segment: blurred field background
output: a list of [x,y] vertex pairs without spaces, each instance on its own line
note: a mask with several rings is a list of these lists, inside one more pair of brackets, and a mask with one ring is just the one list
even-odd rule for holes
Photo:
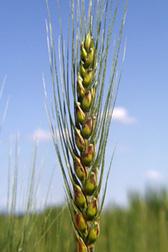
[[[166,252],[168,247],[168,193],[163,189],[156,191],[152,189],[147,189],[145,195],[142,196],[137,193],[131,193],[129,196],[128,205],[125,207],[112,206],[104,210],[101,225],[101,234],[97,244],[96,251],[101,252]],[[23,251],[30,252],[55,252],[66,251],[64,252],[74,251],[74,240],[72,227],[70,221],[68,209],[64,206],[53,208],[48,208],[43,211],[24,215],[20,214],[8,216],[4,214],[0,214],[0,251],[5,252]]]

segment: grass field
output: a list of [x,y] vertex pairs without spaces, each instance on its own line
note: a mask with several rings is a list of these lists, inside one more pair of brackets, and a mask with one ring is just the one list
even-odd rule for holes
[[[101,224],[101,234],[98,240],[96,248],[97,252],[162,252],[166,252],[168,247],[168,193],[163,190],[159,192],[148,190],[143,198],[136,194],[132,194],[129,198],[129,202],[127,207],[113,207],[106,209],[103,213]],[[67,208],[62,206],[60,207],[52,208],[48,208],[42,212],[27,215],[9,216],[0,214],[0,252],[6,252],[24,251],[27,252],[49,252],[74,251],[74,236]]]

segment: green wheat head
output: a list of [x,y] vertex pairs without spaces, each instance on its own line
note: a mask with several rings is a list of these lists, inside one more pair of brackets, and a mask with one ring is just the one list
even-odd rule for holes
[[54,144],[57,156],[63,176],[66,192],[68,204],[76,238],[77,252],[89,252],[94,251],[96,241],[100,232],[100,217],[102,210],[105,197],[111,162],[105,180],[101,199],[100,192],[102,187],[104,174],[106,149],[112,115],[116,97],[117,89],[120,78],[120,73],[117,78],[118,63],[123,31],[126,15],[127,3],[125,5],[120,24],[115,45],[112,54],[110,51],[119,7],[124,1],[117,1],[116,5],[110,0],[95,1],[89,0],[88,7],[86,11],[86,4],[84,0],[71,0],[71,13],[69,21],[67,41],[64,42],[61,18],[59,16],[60,32],[60,36],[58,46],[58,51],[55,50],[54,37],[50,15],[47,24],[47,34],[50,66],[52,81],[52,86],[53,102],[50,109],[47,104],[47,110]]

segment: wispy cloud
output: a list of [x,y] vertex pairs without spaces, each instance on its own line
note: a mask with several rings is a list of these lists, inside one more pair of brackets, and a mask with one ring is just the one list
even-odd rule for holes
[[148,180],[153,181],[161,181],[163,177],[162,178],[162,174],[158,171],[156,170],[148,170],[147,172],[146,170],[145,176]]
[[35,141],[45,142],[51,140],[51,135],[49,131],[39,128],[35,130],[32,135],[32,139]]
[[[54,135],[55,133],[54,137],[49,130],[46,130],[41,128],[37,128],[33,133],[32,135],[31,133],[31,139],[34,141],[43,142],[47,142],[51,140],[53,137],[56,141],[59,140],[60,136],[60,133],[58,129],[55,129]],[[65,139],[67,136],[67,139],[69,134],[68,131],[66,129],[63,130],[64,136]]]
[[112,117],[113,119],[114,120],[124,124],[132,124],[136,123],[136,118],[132,116],[130,116],[126,108],[122,107],[115,107],[113,113]]

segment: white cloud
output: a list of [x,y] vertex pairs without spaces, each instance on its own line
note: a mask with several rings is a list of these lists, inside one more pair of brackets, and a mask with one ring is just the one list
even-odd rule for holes
[[[31,139],[33,139],[33,141],[43,142],[47,142],[51,140],[52,140],[53,137],[56,139],[54,140],[58,140],[60,136],[59,130],[57,129],[55,129],[55,137],[54,137],[49,130],[45,130],[41,128],[37,128],[33,133],[32,135],[31,133]],[[67,131],[66,134],[68,134]]]
[[45,142],[50,140],[51,139],[51,135],[49,131],[39,128],[37,129],[36,129],[32,135],[32,139],[35,141],[40,141]]
[[119,121],[120,123],[127,124],[132,124],[136,123],[136,118],[132,116],[130,116],[126,108],[122,107],[115,107],[113,112],[112,119],[116,121]]
[[159,171],[155,170],[148,170],[147,172],[146,170],[145,177],[149,180],[154,181],[158,181],[162,180],[162,175]]

